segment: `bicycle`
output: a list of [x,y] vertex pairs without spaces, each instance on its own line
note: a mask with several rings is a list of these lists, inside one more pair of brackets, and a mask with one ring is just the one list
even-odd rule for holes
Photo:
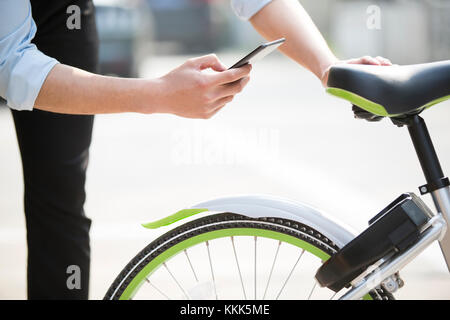
[[[450,271],[450,233],[446,232],[450,222],[450,198],[449,179],[445,177],[424,120],[418,115],[425,110],[450,98],[450,60],[416,65],[384,67],[346,64],[333,66],[330,70],[326,92],[352,102],[355,118],[376,122],[388,117],[397,127],[407,127],[427,183],[419,187],[420,195],[431,194],[436,210],[431,210],[415,193],[405,192],[369,221],[369,227],[357,236],[346,227],[326,214],[301,203],[275,197],[252,195],[220,198],[200,203],[159,220],[145,224],[146,228],[153,229],[179,224],[152,242],[133,258],[117,277],[105,295],[105,299],[138,299],[142,298],[169,299],[283,299],[291,292],[298,297],[326,299],[394,299],[393,293],[403,286],[399,271],[432,243],[438,241]],[[301,260],[302,272],[296,272]]]

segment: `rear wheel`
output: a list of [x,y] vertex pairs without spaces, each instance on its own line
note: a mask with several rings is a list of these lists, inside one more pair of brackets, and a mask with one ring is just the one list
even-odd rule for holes
[[[319,266],[339,249],[333,242],[317,231],[310,227],[295,221],[278,218],[252,218],[232,213],[221,213],[194,220],[169,231],[148,245],[125,267],[108,290],[104,299],[230,299],[336,299],[342,294],[317,286],[314,276]],[[378,288],[367,295],[365,299],[393,299],[392,295]]]

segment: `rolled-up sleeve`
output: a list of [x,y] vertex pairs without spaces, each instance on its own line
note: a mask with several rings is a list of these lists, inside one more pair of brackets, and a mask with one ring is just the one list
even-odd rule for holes
[[[18,110],[32,110],[36,99],[45,80],[49,72],[58,62],[56,59],[49,57],[44,54],[31,42],[36,32],[36,24],[32,18],[30,1],[16,0],[12,1],[0,0],[0,20],[4,21],[0,25],[0,95],[6,100],[9,107]],[[10,6],[21,4],[26,12],[20,12],[17,7],[13,8]]]
[[273,0],[231,0],[231,5],[234,11],[238,17],[244,20],[248,20],[265,6]]

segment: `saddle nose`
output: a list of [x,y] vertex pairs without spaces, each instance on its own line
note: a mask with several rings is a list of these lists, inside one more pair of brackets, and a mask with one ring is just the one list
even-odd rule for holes
[[438,62],[400,66],[396,65],[390,66],[383,66],[348,64],[336,65],[331,68],[327,84],[327,92],[336,96],[347,100],[363,109],[379,116],[393,117],[418,112],[450,98],[450,60]]

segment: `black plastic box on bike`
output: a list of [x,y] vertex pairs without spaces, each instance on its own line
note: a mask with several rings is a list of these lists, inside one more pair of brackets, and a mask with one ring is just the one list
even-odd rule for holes
[[415,243],[419,238],[422,228],[432,216],[431,211],[420,198],[413,193],[404,193],[369,221],[369,227],[357,237],[346,245],[329,259],[321,266],[316,274],[316,278],[320,285],[337,292],[347,285],[369,267],[381,259],[389,255],[402,252]]

